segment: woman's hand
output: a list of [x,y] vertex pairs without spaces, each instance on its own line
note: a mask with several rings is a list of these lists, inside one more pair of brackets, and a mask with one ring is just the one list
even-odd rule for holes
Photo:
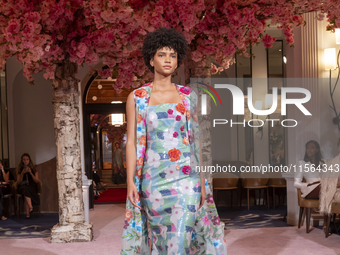
[[27,172],[31,174],[32,176],[32,171],[28,166],[27,168]]
[[198,209],[199,210],[203,205],[206,199],[206,195],[205,184],[203,181],[203,186],[201,183],[201,200],[200,205]]
[[139,208],[140,210],[141,208],[141,207],[137,205],[137,203],[140,199],[139,194],[138,194],[136,185],[133,183],[129,184],[128,183],[127,190],[127,196],[130,201],[133,205],[134,206]]

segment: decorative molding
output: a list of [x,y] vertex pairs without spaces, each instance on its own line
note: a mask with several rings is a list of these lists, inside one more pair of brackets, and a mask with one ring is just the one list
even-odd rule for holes
[[318,78],[319,67],[318,62],[318,26],[316,17],[317,13],[315,12],[309,12],[311,13],[302,14],[306,22],[306,26],[302,27],[301,30],[302,57],[302,78]]

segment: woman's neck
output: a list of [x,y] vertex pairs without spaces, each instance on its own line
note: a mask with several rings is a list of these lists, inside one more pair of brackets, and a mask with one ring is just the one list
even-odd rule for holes
[[168,90],[172,85],[171,79],[171,75],[167,76],[166,77],[157,73],[155,73],[153,83],[152,85],[154,90],[158,90],[159,91],[164,90]]
[[311,162],[311,163],[315,163],[315,155],[311,157],[309,157],[309,158]]

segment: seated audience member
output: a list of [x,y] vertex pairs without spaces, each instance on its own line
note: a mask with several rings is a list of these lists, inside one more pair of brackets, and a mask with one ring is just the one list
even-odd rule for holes
[[6,171],[3,166],[2,161],[1,159],[0,161],[0,212],[1,220],[5,220],[7,219],[3,214],[3,196],[11,193],[9,175],[9,171]]
[[100,196],[100,190],[106,191],[104,190],[106,190],[105,186],[107,185],[101,181],[99,176],[96,171],[95,167],[94,166],[92,167],[93,175],[92,177],[93,183],[94,199],[97,200]]
[[101,181],[99,176],[96,172],[95,170],[93,173],[93,180],[96,185],[97,189],[100,190],[106,190],[105,186],[107,185]]
[[[320,146],[318,142],[314,140],[311,140],[306,143],[305,148],[306,148],[305,153],[304,160],[300,160],[296,170],[294,181],[294,186],[302,191],[301,197],[308,199],[319,199],[320,187],[320,183],[321,179],[318,171],[313,169],[317,169],[318,167],[322,168],[325,163],[324,159],[322,159],[322,155],[320,150]],[[305,178],[306,182],[302,182],[303,178]]]
[[38,173],[35,166],[32,161],[29,154],[25,153],[21,156],[21,161],[16,170],[17,176],[17,183],[18,191],[24,198],[26,217],[28,220],[33,210],[33,204],[40,205],[40,199],[38,193],[38,184],[39,182]]

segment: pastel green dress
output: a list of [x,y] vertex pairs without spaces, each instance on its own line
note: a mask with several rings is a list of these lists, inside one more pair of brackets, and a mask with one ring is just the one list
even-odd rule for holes
[[[188,121],[191,118],[197,119],[196,115],[191,116],[184,103],[166,103],[157,105],[141,105],[145,111],[144,118],[138,117],[137,133],[145,133],[145,136],[139,135],[137,141],[138,145],[142,144],[141,150],[137,146],[137,155],[141,154],[137,163],[137,167],[142,166],[135,174],[140,177],[140,191],[141,219],[136,212],[137,208],[132,208],[128,200],[123,235],[123,241],[121,254],[181,255],[186,254],[213,255],[228,255],[224,235],[209,186],[207,181],[201,184],[200,173],[195,171],[194,166],[191,162],[193,154],[192,143]],[[201,185],[205,185],[207,197],[203,207],[198,210],[201,198]],[[144,90],[140,94],[145,95]],[[137,96],[137,105],[139,100]]]

